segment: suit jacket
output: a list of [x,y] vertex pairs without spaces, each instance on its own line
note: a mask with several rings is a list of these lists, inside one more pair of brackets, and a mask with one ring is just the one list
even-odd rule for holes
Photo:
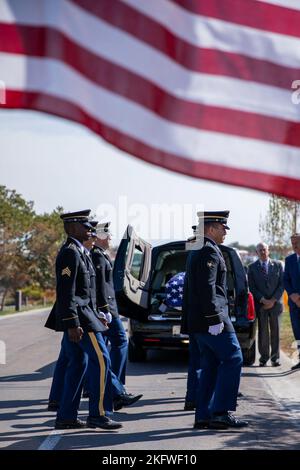
[[204,244],[201,249],[193,250],[188,257],[187,263],[183,297],[183,323],[186,321],[186,325],[182,324],[184,332],[186,327],[188,333],[195,333],[208,332],[209,326],[224,322],[224,330],[233,332],[234,330],[228,314],[227,287],[226,286],[226,265],[222,254],[216,243],[209,239],[204,238]]
[[98,247],[94,247],[91,251],[91,255],[92,259],[96,272],[96,283],[97,301],[97,305],[98,309],[104,312],[109,312],[115,317],[119,317],[115,294],[113,279],[113,267],[112,262],[109,256],[102,248]]
[[263,296],[266,299],[276,298],[276,302],[271,309],[266,310],[266,312],[280,314],[283,310],[282,297],[284,289],[283,280],[283,267],[281,261],[269,260],[267,277],[264,276],[259,258],[258,260],[248,266],[248,274],[249,288],[253,295],[255,303],[255,308],[257,313],[262,309],[263,305],[260,301]]
[[73,240],[69,238],[59,251],[56,261],[56,301],[44,326],[57,331],[65,331],[70,328],[81,326],[86,331],[92,331],[97,332],[103,330],[103,326],[98,316],[96,306],[95,276],[96,276],[92,263],[88,263],[87,256]]
[[[286,290],[289,297],[292,293],[296,293],[300,294],[300,274],[297,259],[297,254],[295,253],[285,258],[284,282],[284,287]],[[297,305],[289,298],[288,302],[290,309],[298,309]]]

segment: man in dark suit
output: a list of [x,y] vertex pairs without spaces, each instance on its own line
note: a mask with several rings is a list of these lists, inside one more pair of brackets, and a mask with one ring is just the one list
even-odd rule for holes
[[294,252],[295,253],[285,258],[284,282],[284,286],[287,291],[291,322],[294,336],[297,343],[299,360],[297,364],[292,367],[292,370],[300,369],[300,233],[296,233],[291,236],[291,241]]
[[200,225],[204,222],[204,239],[202,248],[192,250],[188,258],[186,273],[183,306],[187,320],[187,331],[193,342],[197,345],[201,370],[198,385],[194,428],[201,429],[209,427],[215,429],[240,428],[248,425],[247,421],[239,420],[229,411],[235,411],[243,361],[241,349],[228,314],[228,307],[226,281],[226,265],[222,254],[218,246],[225,240],[229,211],[198,213]]
[[[91,251],[91,256],[95,269],[96,275],[97,308],[102,312],[111,314],[112,318],[107,331],[103,334],[109,340],[111,348],[110,349],[111,367],[113,372],[121,384],[125,385],[128,344],[126,333],[122,322],[119,316],[115,295],[113,279],[113,264],[107,252],[110,246],[111,237],[110,226],[110,221],[97,225],[96,230],[96,236],[95,244]],[[139,400],[143,394],[135,395],[127,392],[124,386],[123,392],[114,398],[114,409],[119,410],[124,406],[128,406]]]
[[101,332],[107,327],[107,322],[97,311],[95,283],[93,279],[96,275],[95,271],[89,267],[83,243],[91,237],[92,226],[88,219],[90,210],[77,212],[61,215],[68,238],[60,250],[56,260],[56,301],[45,326],[63,332],[62,348],[68,359],[64,380],[63,392],[61,397],[55,425],[56,429],[69,429],[85,427],[84,423],[77,418],[83,379],[88,365],[91,372],[89,410],[87,426],[92,428],[115,429],[122,427],[120,423],[115,422],[108,416],[112,414],[113,409],[111,385],[110,360]]
[[265,366],[270,358],[272,366],[280,366],[279,357],[280,359],[279,332],[279,317],[283,310],[282,297],[284,289],[283,282],[283,267],[281,262],[270,259],[268,245],[264,243],[259,243],[256,248],[258,260],[248,266],[248,273],[249,287],[254,297],[256,314],[258,318],[258,347],[260,355],[260,366]]

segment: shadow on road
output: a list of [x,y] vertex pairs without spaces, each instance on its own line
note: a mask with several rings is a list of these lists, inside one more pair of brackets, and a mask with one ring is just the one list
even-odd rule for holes
[[[299,373],[300,369],[283,371],[274,372],[257,372],[256,369],[262,370],[259,366],[253,366],[250,368],[246,367],[248,368],[243,369],[243,376],[245,377],[270,378],[275,378],[288,376]],[[249,369],[251,370],[252,367],[254,372],[250,372]],[[273,367],[272,370],[274,369]]]
[[[250,423],[250,427],[239,430],[195,430],[191,427],[178,427],[178,420],[177,426],[137,432],[107,432],[103,430],[92,431],[89,429],[77,431],[71,431],[63,435],[57,446],[57,450],[62,449],[74,450],[83,449],[113,450],[115,446],[121,446],[131,444],[133,450],[138,443],[138,448],[147,449],[155,449],[155,445],[149,443],[159,443],[157,448],[164,449],[163,440],[187,438],[187,449],[189,449],[188,442],[193,442],[191,449],[195,448],[195,440],[199,439],[199,447],[203,448],[202,441],[209,438],[209,443],[213,442],[213,449],[250,449],[279,450],[300,450],[299,431],[289,421],[280,417],[277,409],[273,416],[270,410],[275,406],[272,399],[263,398],[255,405],[260,408],[259,413],[247,414]],[[6,449],[36,448],[37,439],[41,439],[46,436],[37,435],[24,437],[25,432],[35,433],[35,429],[23,431],[21,436],[17,431],[13,437],[16,442],[6,447]],[[127,416],[127,420],[139,421],[156,418],[162,418],[167,413],[181,413],[177,410],[165,410],[165,412],[157,412],[143,413],[141,408],[140,412]],[[47,421],[40,425],[36,425],[36,432],[40,432],[44,427],[53,424],[53,421]],[[121,420],[126,425],[126,414],[119,413]],[[11,437],[7,436],[3,438],[10,441]],[[145,447],[141,446],[143,442],[147,443]]]
[[138,376],[142,374],[145,375],[153,375],[171,373],[178,373],[187,372],[188,368],[188,353],[185,351],[180,351],[176,350],[170,351],[160,351],[152,350],[147,352],[147,360],[143,362],[133,363],[128,361],[127,372],[127,376]]
[[53,362],[48,364],[42,367],[31,373],[5,376],[1,376],[0,378],[0,382],[17,382],[38,381],[46,379],[50,377],[52,377],[53,374],[56,361]]

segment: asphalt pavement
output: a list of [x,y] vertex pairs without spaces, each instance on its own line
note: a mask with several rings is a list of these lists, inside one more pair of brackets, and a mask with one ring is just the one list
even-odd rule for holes
[[[93,430],[89,429],[56,431],[54,427],[55,413],[47,412],[47,400],[55,362],[59,351],[61,335],[43,327],[48,312],[44,310],[8,316],[0,319],[0,339],[6,347],[6,364],[0,364],[0,448],[12,450],[76,450],[81,449],[104,450],[193,450],[250,449],[289,450],[300,449],[300,370],[291,371],[291,360],[282,354],[282,364],[279,368],[251,366],[243,368],[241,387],[242,396],[238,402],[237,415],[250,421],[249,427],[239,430],[193,430],[194,413],[183,411],[187,372],[187,355],[176,351],[152,352],[145,363],[128,364],[127,389],[133,394],[143,393],[143,398],[135,404],[115,413],[115,419],[123,423],[123,429],[116,431]],[[87,415],[87,398],[81,401],[80,417],[84,419]]]

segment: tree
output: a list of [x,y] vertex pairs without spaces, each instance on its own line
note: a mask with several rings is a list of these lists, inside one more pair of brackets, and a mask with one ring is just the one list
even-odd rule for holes
[[65,238],[65,235],[62,222],[61,223],[60,215],[64,210],[60,207],[59,207],[50,214],[38,215],[34,217],[32,228],[26,243],[26,247],[28,252],[29,272],[32,283],[34,283],[44,290],[47,289],[53,289],[55,285],[55,259],[60,246]]
[[0,186],[0,288],[2,292],[1,310],[3,307],[6,296],[10,289],[15,290],[23,286],[29,278],[25,253],[25,246],[30,230],[34,216],[33,205],[32,201],[27,202],[16,191],[7,189],[5,186]]
[[2,297],[0,307],[2,311],[8,292],[15,293],[19,288],[29,293],[33,288],[36,293],[54,290],[55,284],[55,270],[54,265],[57,252],[65,236],[60,216],[63,210],[60,206],[50,214],[37,215],[34,210],[32,201],[27,201],[15,191],[8,189],[4,186],[0,186],[0,293]]
[[299,222],[300,206],[300,202],[291,200],[285,198],[272,195],[270,199],[268,212],[264,220],[261,220],[260,225],[260,233],[263,241],[267,243],[282,256],[286,254],[290,245],[290,238],[291,234],[297,232]]

